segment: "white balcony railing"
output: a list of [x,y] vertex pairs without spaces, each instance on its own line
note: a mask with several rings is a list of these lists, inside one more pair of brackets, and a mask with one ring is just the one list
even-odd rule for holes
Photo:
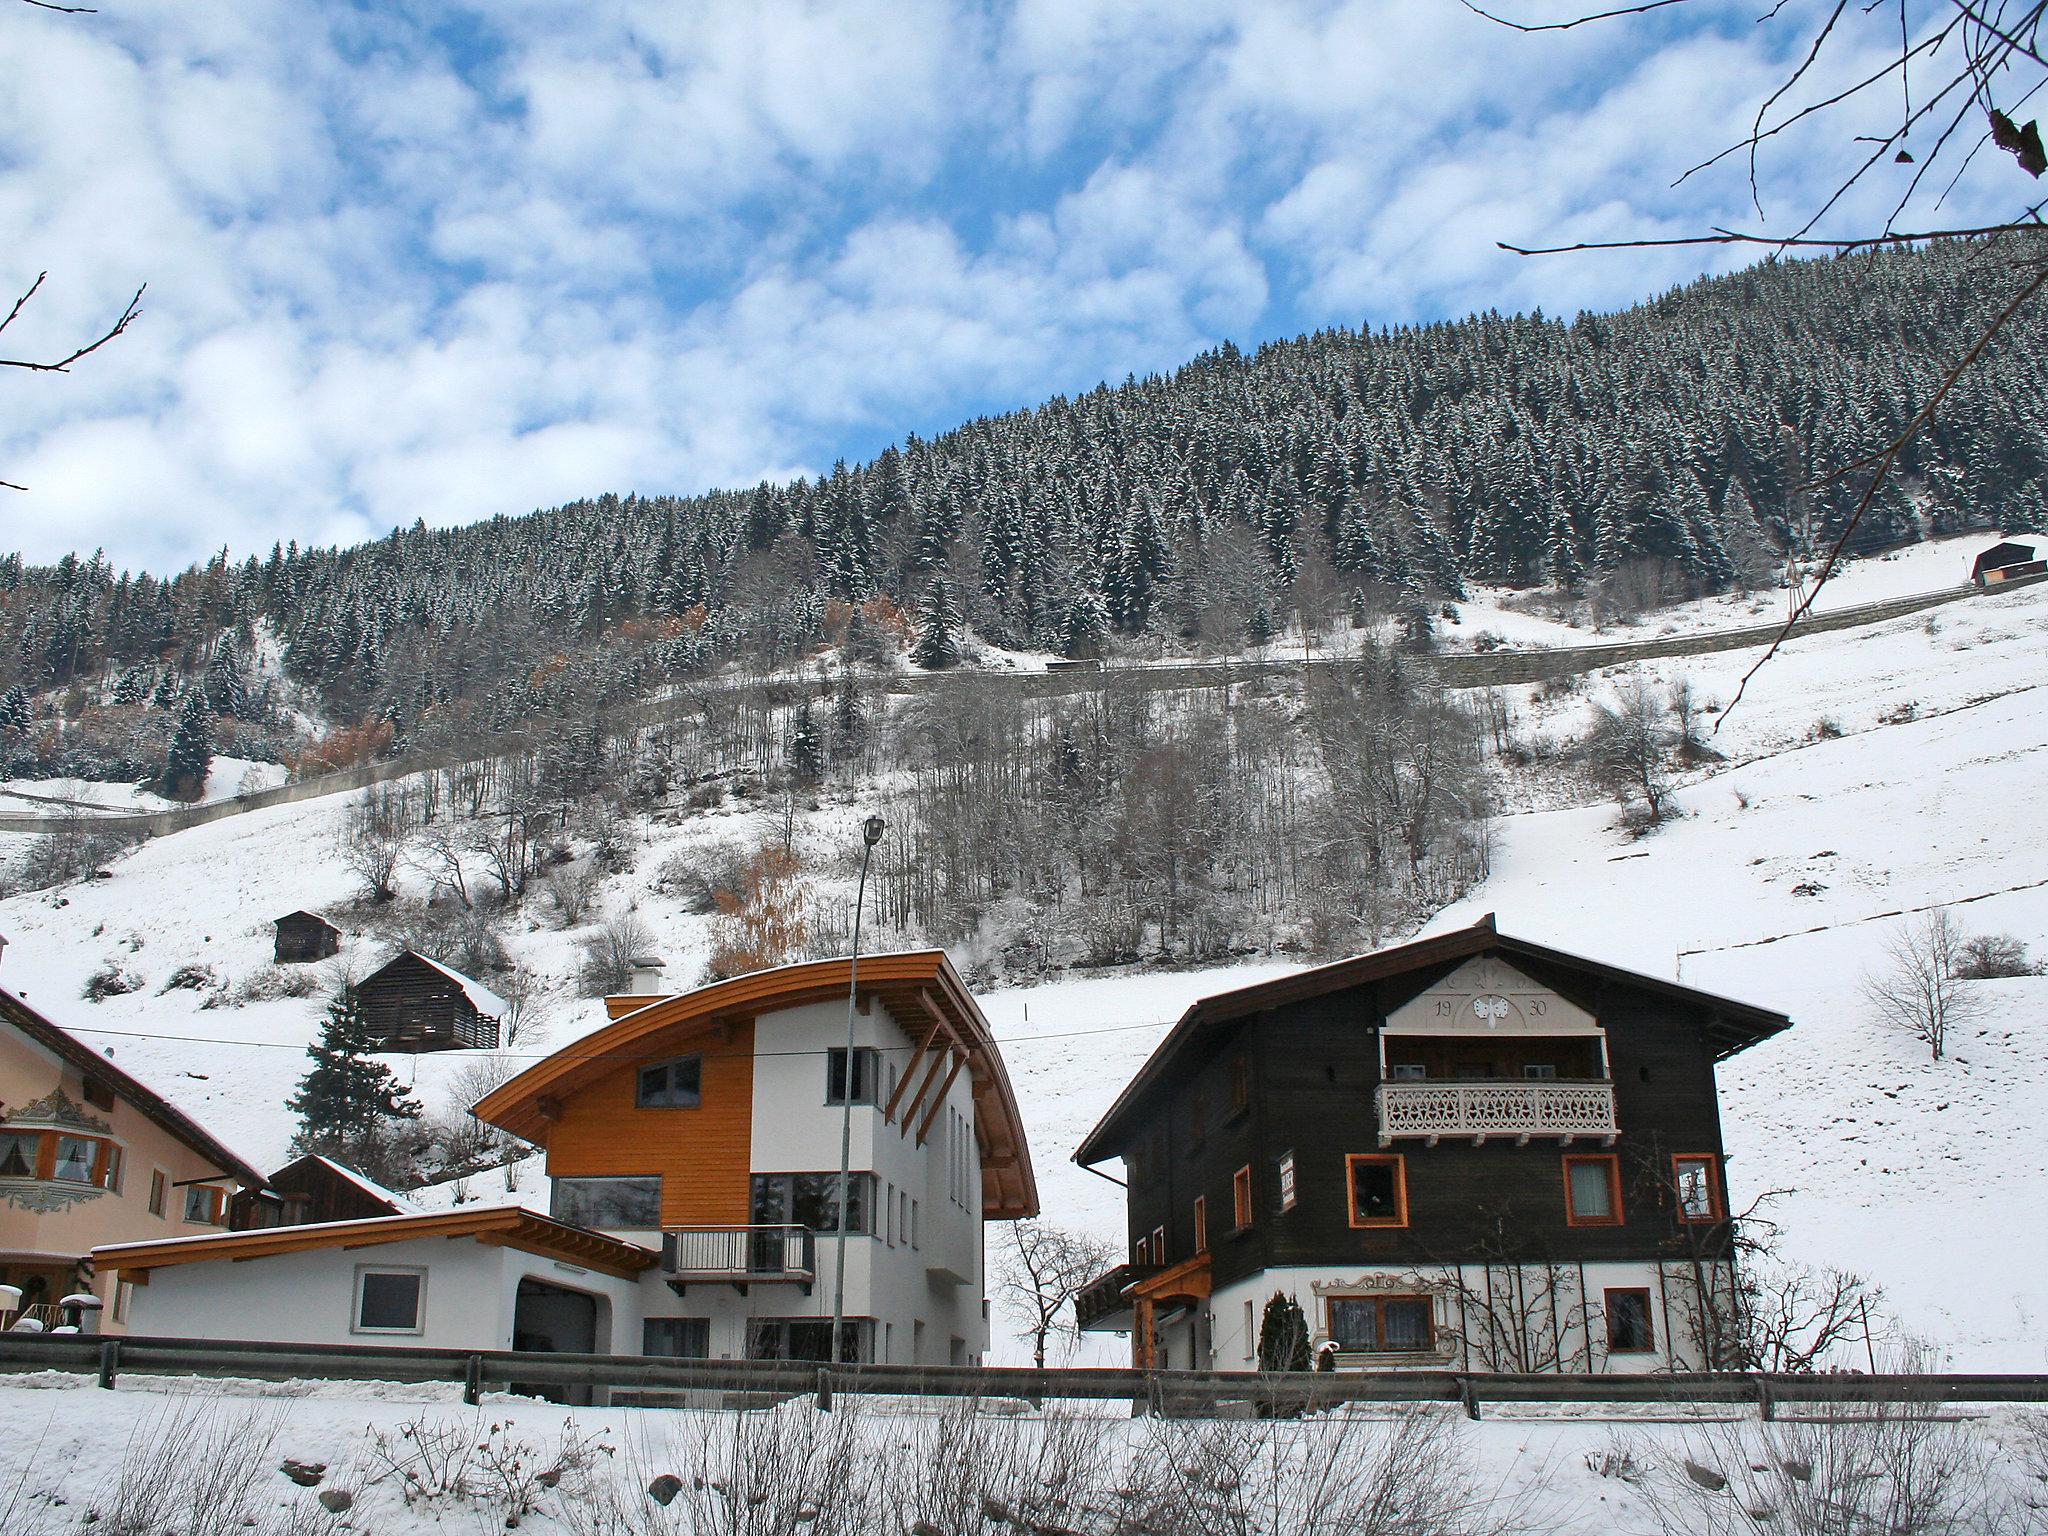
[[1490,1138],[1513,1137],[1521,1145],[1533,1137],[1556,1138],[1563,1144],[1579,1138],[1596,1138],[1609,1145],[1617,1135],[1613,1086],[1606,1081],[1483,1081],[1466,1083],[1382,1082],[1375,1093],[1381,1147],[1398,1138],[1419,1138],[1434,1146],[1440,1138],[1469,1138],[1478,1144]]

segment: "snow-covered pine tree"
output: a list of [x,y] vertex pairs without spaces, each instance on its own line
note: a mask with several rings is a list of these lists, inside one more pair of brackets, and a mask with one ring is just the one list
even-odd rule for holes
[[0,737],[11,736],[17,740],[26,737],[33,725],[32,707],[26,690],[19,683],[0,696]]
[[960,658],[959,634],[961,619],[944,577],[933,577],[918,611],[919,633],[911,658],[917,665],[928,668],[944,668],[956,664]]
[[186,696],[168,749],[162,783],[165,793],[173,797],[196,800],[202,794],[214,751],[214,719],[202,689],[193,689]]
[[786,746],[786,762],[793,779],[800,784],[814,784],[821,778],[825,764],[824,744],[810,700],[806,697],[798,703],[792,719]]
[[229,630],[220,637],[204,676],[203,689],[208,705],[215,715],[241,719],[248,713],[248,703],[234,630]]

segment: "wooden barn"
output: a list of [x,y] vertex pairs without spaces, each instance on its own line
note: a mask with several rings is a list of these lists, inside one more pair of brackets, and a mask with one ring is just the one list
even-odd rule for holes
[[337,928],[315,913],[299,909],[275,920],[274,958],[277,964],[309,963],[330,957],[339,952],[341,935]]
[[1972,580],[1980,589],[2048,571],[2048,563],[2036,559],[2034,546],[2005,540],[1977,555],[1972,567]]
[[499,1025],[507,1009],[503,1001],[476,981],[411,950],[406,950],[356,986],[369,1036],[380,1051],[420,1053],[457,1049],[495,1049],[499,1043]]
[[416,1207],[346,1166],[318,1154],[307,1154],[273,1173],[262,1191],[242,1191],[231,1204],[230,1227],[237,1230],[354,1220],[411,1213]]

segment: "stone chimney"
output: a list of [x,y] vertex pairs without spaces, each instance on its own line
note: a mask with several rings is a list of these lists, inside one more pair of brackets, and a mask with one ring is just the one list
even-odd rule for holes
[[628,963],[628,995],[657,996],[664,994],[663,974],[665,970],[665,962],[657,956],[651,955],[634,956]]

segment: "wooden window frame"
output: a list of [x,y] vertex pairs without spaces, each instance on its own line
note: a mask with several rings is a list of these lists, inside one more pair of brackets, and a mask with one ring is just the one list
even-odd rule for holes
[[[1719,1155],[1708,1153],[1681,1153],[1672,1155],[1672,1175],[1675,1210],[1680,1223],[1690,1225],[1709,1225],[1725,1219],[1725,1202],[1723,1197]],[[1707,1214],[1693,1214],[1686,1209],[1684,1202],[1684,1185],[1680,1170],[1681,1164],[1699,1163],[1705,1166],[1710,1209]]]
[[1279,1184],[1279,1207],[1282,1212],[1293,1209],[1298,1202],[1299,1195],[1298,1182],[1298,1167],[1295,1154],[1291,1149],[1282,1153],[1276,1161],[1276,1168]]
[[[1655,1317],[1649,1287],[1608,1287],[1603,1289],[1603,1315],[1607,1337],[1607,1350],[1610,1355],[1649,1355],[1657,1352]],[[1618,1295],[1632,1295],[1642,1297],[1646,1341],[1640,1348],[1623,1348],[1615,1343],[1613,1298]]]
[[[1573,1228],[1617,1227],[1626,1224],[1622,1195],[1619,1155],[1611,1153],[1591,1153],[1587,1154],[1565,1154],[1561,1161],[1565,1205],[1566,1225]],[[1606,1216],[1580,1216],[1575,1209],[1572,1191],[1572,1171],[1575,1164],[1600,1164],[1606,1169],[1610,1208]]]
[[1253,1225],[1254,1209],[1251,1165],[1247,1164],[1239,1168],[1232,1176],[1232,1188],[1234,1232],[1244,1232]]
[[[1404,1229],[1410,1224],[1405,1172],[1405,1155],[1393,1153],[1371,1153],[1367,1154],[1347,1154],[1345,1159],[1347,1212],[1348,1225],[1355,1230],[1381,1230]],[[1359,1218],[1355,1186],[1356,1170],[1360,1165],[1391,1166],[1394,1171],[1396,1215],[1392,1218]]]
[[1200,1255],[1208,1251],[1206,1200],[1206,1196],[1196,1196],[1193,1202],[1193,1231],[1194,1253]]
[[[677,1110],[701,1108],[703,1095],[703,1057],[701,1053],[686,1053],[673,1058],[641,1063],[635,1070],[635,1110]],[[681,1064],[694,1061],[697,1065],[697,1089],[694,1101],[687,1103],[650,1103],[645,1095],[645,1075],[659,1068],[667,1073],[669,1084],[673,1084],[674,1069]]]
[[[181,1207],[181,1219],[189,1224],[213,1226],[217,1227],[226,1225],[226,1191],[219,1186],[202,1183],[184,1185],[185,1197]],[[192,1196],[201,1193],[208,1195],[210,1214],[206,1216],[194,1216],[190,1214]]]
[[1166,1262],[1166,1229],[1162,1225],[1154,1228],[1149,1239],[1151,1251],[1151,1261],[1154,1265],[1163,1266]]
[[152,1168],[149,1188],[147,1209],[151,1215],[160,1218],[167,1217],[170,1182],[167,1172],[160,1168]]
[[[1435,1297],[1425,1292],[1346,1295],[1328,1295],[1324,1297],[1324,1338],[1335,1340],[1336,1334],[1334,1326],[1335,1306],[1341,1303],[1362,1303],[1373,1307],[1375,1347],[1369,1350],[1353,1350],[1348,1352],[1382,1355],[1433,1356],[1440,1353]],[[1391,1349],[1386,1346],[1385,1306],[1395,1302],[1420,1303],[1426,1308],[1429,1320],[1429,1341],[1419,1349]]]

